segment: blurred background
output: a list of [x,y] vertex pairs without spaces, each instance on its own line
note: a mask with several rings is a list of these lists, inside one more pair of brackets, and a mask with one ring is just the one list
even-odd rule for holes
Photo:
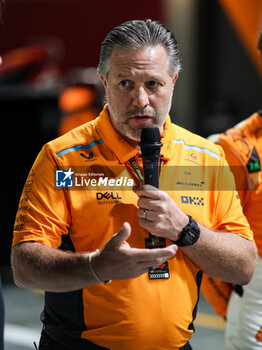
[[[171,117],[174,122],[205,137],[212,133],[221,132],[256,111],[262,104],[262,64],[257,48],[257,40],[262,27],[262,0],[91,0],[6,0],[3,6],[0,27],[0,83],[2,166],[4,177],[2,196],[2,241],[0,249],[0,269],[6,295],[11,296],[10,250],[14,220],[20,195],[29,170],[43,144],[76,126],[96,116],[104,102],[104,93],[101,85],[96,76],[100,47],[105,36],[113,27],[127,20],[151,18],[162,22],[175,33],[179,45],[183,68],[175,88]],[[6,302],[12,306],[17,297]],[[29,296],[30,301],[39,296]]]

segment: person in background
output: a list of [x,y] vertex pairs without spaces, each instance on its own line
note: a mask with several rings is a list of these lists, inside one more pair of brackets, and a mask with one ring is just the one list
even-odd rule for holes
[[[243,121],[234,127],[218,135],[213,135],[209,137],[210,140],[223,147],[228,162],[234,175],[238,192],[240,198],[244,213],[249,222],[253,232],[258,252],[255,272],[251,282],[245,287],[228,283],[226,281],[215,279],[206,275],[203,276],[202,289],[203,294],[213,307],[216,313],[226,319],[225,342],[225,350],[255,350],[262,349],[262,223],[261,219],[262,209],[262,173],[261,169],[262,163],[262,105],[259,110]],[[258,48],[262,56],[262,33],[261,31],[258,42]]]
[[[57,349],[166,350],[191,349],[189,341],[194,329],[202,272],[235,284],[246,284],[251,280],[255,266],[256,249],[251,232],[235,190],[233,176],[229,172],[230,191],[223,191],[223,183],[227,164],[222,149],[207,140],[172,123],[169,114],[173,91],[181,67],[176,40],[173,33],[160,23],[149,19],[125,22],[109,32],[102,44],[98,72],[105,88],[107,103],[98,117],[46,144],[40,152],[28,176],[21,198],[15,224],[11,259],[14,278],[19,287],[45,289],[45,304],[42,316],[43,328],[39,346],[40,350]],[[144,184],[140,145],[141,129],[146,126],[155,126],[159,130],[162,145],[160,189]],[[211,184],[201,191],[195,185],[197,173],[200,185]]]
[[58,134],[62,135],[76,127],[81,125],[96,118],[99,112],[97,105],[97,95],[95,89],[90,85],[76,85],[74,86],[70,86],[64,89],[60,95],[58,103],[60,109],[62,113],[62,118],[59,125]]

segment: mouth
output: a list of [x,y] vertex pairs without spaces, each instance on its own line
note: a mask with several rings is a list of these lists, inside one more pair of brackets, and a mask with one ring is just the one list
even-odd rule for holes
[[140,127],[152,125],[153,117],[148,115],[135,115],[130,117],[130,123],[134,126],[139,128]]
[[135,114],[130,116],[132,118],[152,118],[152,116],[147,114]]
[[133,115],[135,116],[131,116],[130,118],[135,120],[139,120],[137,121],[141,120],[143,121],[144,120],[151,120],[153,117],[149,115]]

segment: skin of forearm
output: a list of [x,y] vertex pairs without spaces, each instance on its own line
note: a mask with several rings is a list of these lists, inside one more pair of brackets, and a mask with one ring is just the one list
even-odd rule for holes
[[243,285],[248,284],[254,273],[256,258],[256,248],[255,243],[233,233],[213,231],[200,224],[199,225],[201,232],[199,240],[192,246],[185,247],[181,248],[184,254],[185,254],[205,273],[212,277],[222,279],[231,283]]
[[11,260],[15,282],[19,287],[26,288],[37,289],[54,292],[66,292],[80,289],[97,283],[90,271],[88,261],[88,253],[75,253],[63,251],[49,247],[43,246],[38,243],[30,242],[20,244],[14,247],[11,256]]
[[[15,283],[21,287],[28,288],[41,289],[54,292],[66,292],[76,290],[96,284],[97,281],[91,272],[88,259],[90,253],[77,253],[67,252],[44,246],[42,244],[34,242],[28,242],[19,244],[13,248],[11,259]],[[200,238],[193,246],[187,247],[181,247],[182,251],[203,271],[212,277],[220,278],[232,283],[241,284],[245,284],[249,282],[253,274],[256,260],[256,248],[254,242],[250,241],[231,233],[213,231],[199,224],[201,231]],[[110,275],[103,276],[102,272],[98,268],[97,261],[94,261],[94,267],[100,277],[106,280]],[[135,277],[144,272],[139,264],[139,270],[136,271],[132,264],[133,275],[125,278]],[[121,229],[117,239],[123,240]],[[161,263],[157,260],[153,262],[150,260],[150,264],[145,266],[153,266],[151,263]],[[115,276],[118,280],[120,276]]]
[[120,230],[105,244],[101,250],[92,255],[92,261],[89,261],[90,256],[90,252],[76,253],[62,251],[54,248],[48,247],[36,242],[26,242],[16,245],[13,249],[11,258],[15,283],[20,287],[41,289],[54,292],[66,292],[75,290],[90,286],[103,281],[105,283],[112,279],[116,280],[123,279],[134,278],[139,276],[147,271],[149,266],[158,266],[164,262],[174,257],[177,251],[177,246],[172,245],[165,248],[151,249],[144,249],[132,248],[126,241],[131,233],[131,227],[129,223],[125,222]]

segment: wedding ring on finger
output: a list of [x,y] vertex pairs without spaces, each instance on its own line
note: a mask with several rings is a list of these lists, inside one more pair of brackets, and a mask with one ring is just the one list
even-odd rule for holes
[[147,209],[144,209],[143,215],[143,219],[147,220],[146,219],[146,215],[148,211]]

